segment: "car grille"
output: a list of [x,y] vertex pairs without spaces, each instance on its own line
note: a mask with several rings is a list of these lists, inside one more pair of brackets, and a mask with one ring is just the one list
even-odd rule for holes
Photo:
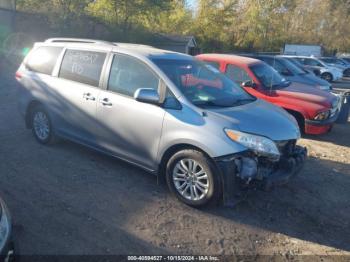
[[294,151],[296,146],[296,140],[286,140],[284,141],[277,141],[276,144],[278,148],[281,155],[282,156],[287,157],[293,154]]

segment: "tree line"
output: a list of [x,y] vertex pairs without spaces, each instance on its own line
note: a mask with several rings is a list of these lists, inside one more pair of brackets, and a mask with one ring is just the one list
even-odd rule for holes
[[195,10],[191,9],[185,0],[17,0],[17,7],[19,11],[27,12],[46,16],[52,29],[61,35],[75,35],[79,33],[79,27],[88,26],[83,22],[87,19],[104,25],[110,33],[110,37],[115,41],[130,41],[143,43],[153,35],[159,33],[183,35],[194,35],[203,51],[210,52],[255,51],[279,51],[287,43],[320,44],[329,50],[337,50],[341,52],[350,52],[350,0],[198,0]]

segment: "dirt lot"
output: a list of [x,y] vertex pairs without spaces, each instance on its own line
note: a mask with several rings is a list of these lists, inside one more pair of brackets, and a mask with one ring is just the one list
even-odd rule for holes
[[192,209],[180,203],[170,195],[165,185],[157,185],[156,178],[136,168],[115,159],[105,156],[69,142],[63,142],[51,147],[44,147],[35,142],[30,131],[26,130],[17,110],[14,82],[1,77],[0,85],[0,194],[6,201],[12,213],[14,222],[14,235],[20,246],[20,254],[46,254],[50,255],[65,254],[221,254],[277,255],[275,257],[288,257],[292,255],[350,255],[350,124],[335,127],[331,133],[320,137],[306,137],[300,143],[308,147],[310,156],[302,173],[287,186],[277,189],[271,193],[255,192],[244,201],[234,208],[212,207],[201,210]]

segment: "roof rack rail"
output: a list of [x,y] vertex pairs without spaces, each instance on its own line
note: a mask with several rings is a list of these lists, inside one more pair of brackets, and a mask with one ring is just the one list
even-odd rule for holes
[[116,43],[100,40],[87,39],[73,38],[50,38],[45,41],[45,43],[85,43],[96,44],[111,45],[116,46]]

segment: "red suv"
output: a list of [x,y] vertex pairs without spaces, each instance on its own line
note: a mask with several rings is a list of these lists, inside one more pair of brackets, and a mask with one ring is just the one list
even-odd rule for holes
[[233,55],[211,54],[203,54],[196,57],[219,70],[231,79],[242,86],[246,91],[255,96],[282,107],[295,117],[300,127],[301,131],[308,134],[322,134],[330,131],[339,114],[341,104],[339,98],[331,93],[323,91],[312,86],[286,81],[280,74],[267,64],[259,60]]

